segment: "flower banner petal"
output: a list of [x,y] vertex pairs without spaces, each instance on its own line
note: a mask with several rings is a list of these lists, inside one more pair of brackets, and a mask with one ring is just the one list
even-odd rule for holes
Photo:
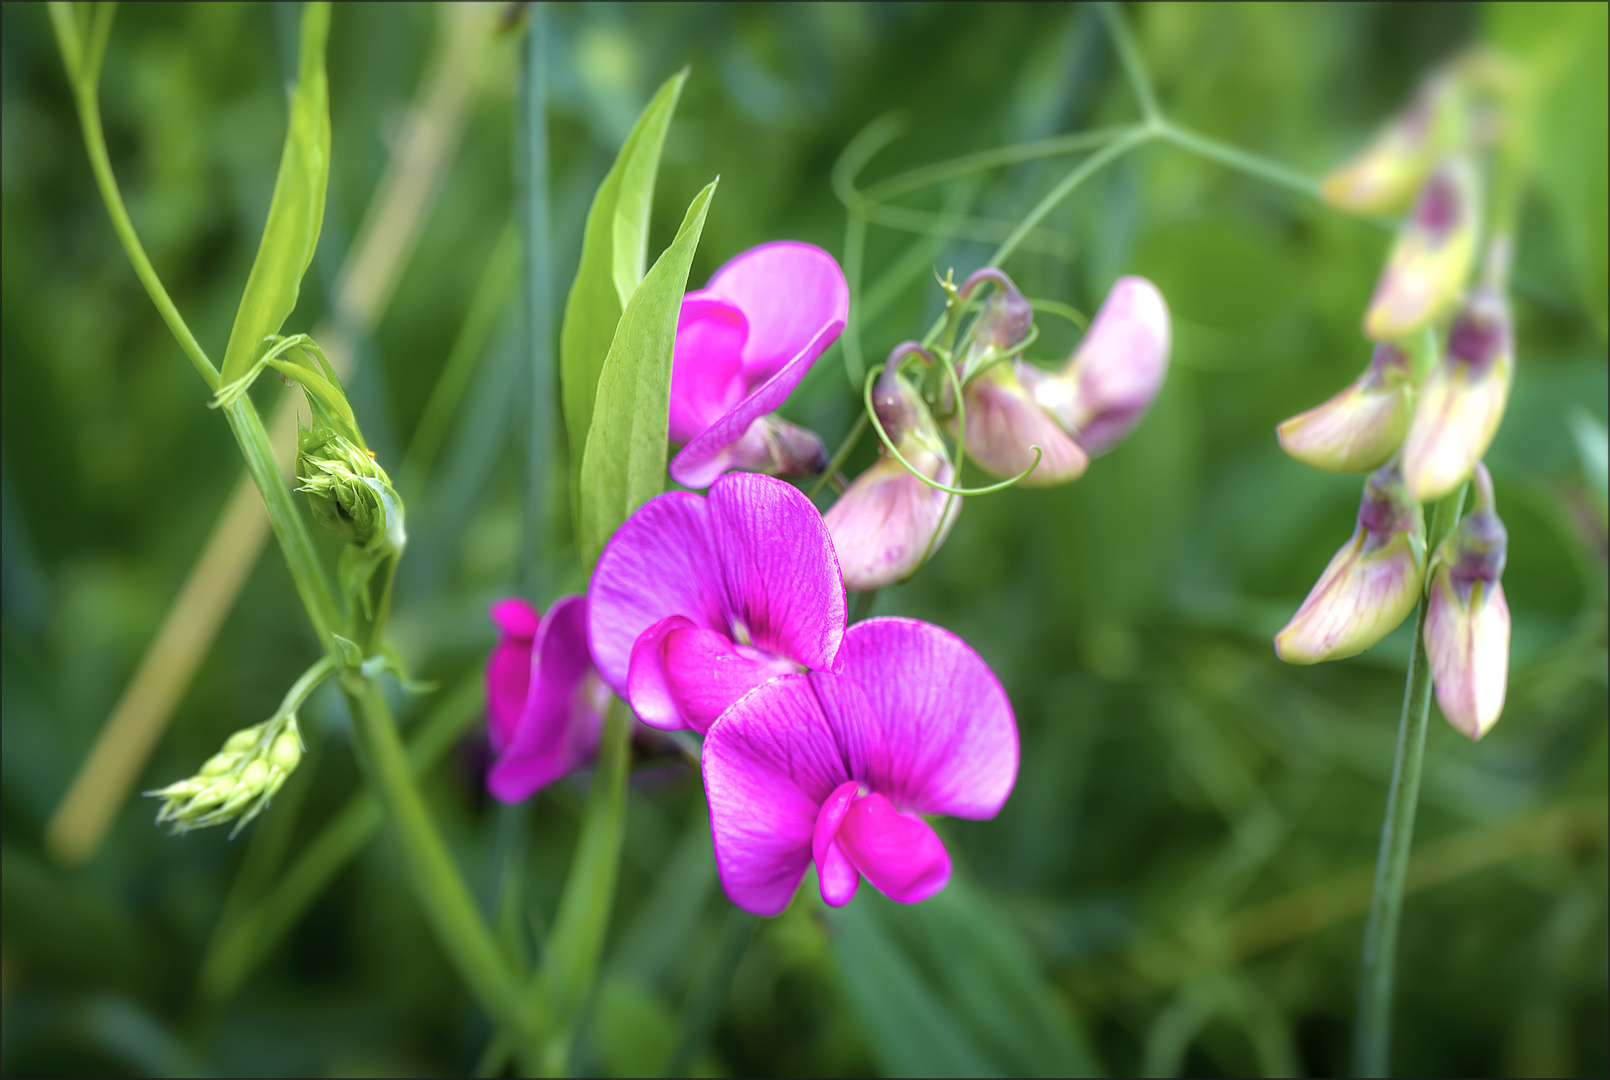
[[[752,248],[731,259],[712,276],[704,292],[732,303],[743,311],[751,328],[742,354],[746,382],[751,388],[765,382],[814,346],[824,330],[836,322],[841,330],[848,314],[848,288],[842,271],[831,255],[816,246],[796,241],[776,241]],[[809,359],[814,360],[838,334],[836,329]]]

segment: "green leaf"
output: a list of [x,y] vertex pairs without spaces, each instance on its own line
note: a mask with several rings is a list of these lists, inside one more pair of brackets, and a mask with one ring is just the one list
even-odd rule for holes
[[646,260],[647,228],[652,194],[666,132],[687,75],[686,69],[664,82],[640,116],[596,194],[585,227],[581,259],[566,306],[560,344],[562,406],[569,436],[573,509],[579,515],[578,484],[600,376],[623,309],[642,276]]
[[850,905],[829,914],[839,975],[882,1073],[892,1076],[1098,1076],[1103,1072],[1075,1028],[1061,999],[1036,969],[1023,942],[1013,933],[1003,915],[957,876],[940,894],[918,905],[897,905],[865,886]]
[[590,569],[611,534],[638,506],[663,490],[666,467],[671,366],[678,316],[690,266],[717,182],[713,180],[692,201],[677,235],[634,292],[619,321],[599,378],[595,407],[583,455],[578,492],[578,545],[584,566]]
[[229,339],[221,373],[225,385],[246,373],[261,350],[264,338],[276,333],[295,307],[301,279],[312,260],[321,228],[329,166],[330,132],[327,83],[324,61],[330,14],[328,3],[305,3],[302,15],[298,82],[291,99],[290,119],[266,226]]

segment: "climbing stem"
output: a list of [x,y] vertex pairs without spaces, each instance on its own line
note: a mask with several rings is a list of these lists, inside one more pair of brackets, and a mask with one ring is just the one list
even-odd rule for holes
[[[1366,924],[1353,1051],[1353,1076],[1384,1077],[1390,1075],[1390,1035],[1397,941],[1422,772],[1433,682],[1424,644],[1426,593],[1424,587],[1418,608],[1392,774],[1380,840],[1374,885]],[[1465,493],[1464,486],[1437,504],[1427,545],[1428,556],[1458,522]]]

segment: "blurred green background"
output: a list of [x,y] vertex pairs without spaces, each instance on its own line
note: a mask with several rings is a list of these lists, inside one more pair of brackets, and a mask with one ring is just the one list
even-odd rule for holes
[[[1269,642],[1352,527],[1360,481],[1311,471],[1278,452],[1273,425],[1343,387],[1368,359],[1358,325],[1391,231],[1161,145],[1110,167],[1053,213],[1007,267],[1027,293],[1093,310],[1121,272],[1153,277],[1175,314],[1173,365],[1163,395],[1137,433],[1074,486],[972,499],[930,567],[877,603],[955,629],[993,665],[1014,701],[1025,749],[1018,788],[998,821],[943,823],[959,872],[945,894],[910,910],[864,895],[840,913],[809,898],[760,925],[735,915],[714,884],[698,779],[673,759],[644,757],[634,775],[623,879],[604,970],[572,1067],[616,1076],[683,1066],[703,1075],[922,1073],[1341,1075],[1346,1068],[1361,929],[1402,691],[1408,626],[1359,659],[1304,670],[1277,663]],[[134,278],[97,197],[43,5],[0,8],[3,96],[3,757],[3,1072],[7,1075],[425,1075],[473,1070],[491,1032],[431,938],[390,840],[369,841],[229,992],[197,981],[221,920],[266,895],[359,788],[339,696],[320,693],[303,713],[312,753],[273,809],[232,843],[222,829],[173,839],[151,826],[154,803],[130,797],[93,860],[68,869],[46,855],[44,828],[203,545],[241,469],[227,429]],[[1182,123],[1317,177],[1355,151],[1436,63],[1480,39],[1505,47],[1539,74],[1538,178],[1525,207],[1515,286],[1519,345],[1514,399],[1490,458],[1512,543],[1505,587],[1516,627],[1505,719],[1478,745],[1434,720],[1401,948],[1395,1055],[1400,1074],[1603,1075],[1607,1072],[1605,5],[1143,5],[1125,7],[1165,109]],[[848,140],[880,114],[901,109],[908,129],[864,170],[862,183],[960,153],[1132,119],[1137,114],[1097,12],[1085,4],[551,5],[548,12],[555,308],[561,311],[589,199],[637,111],[660,80],[686,63],[693,71],[666,146],[650,249],[664,247],[694,191],[722,175],[691,282],[753,243],[791,236],[842,254],[846,220],[828,176]],[[111,158],[152,261],[206,348],[220,356],[268,205],[294,64],[295,6],[147,4],[118,13],[101,88]],[[530,388],[514,293],[494,320],[432,467],[414,478],[394,637],[416,671],[443,689],[399,704],[413,729],[471,716],[491,631],[485,607],[537,570],[542,602],[581,585],[562,509],[525,524]],[[367,439],[395,475],[513,211],[517,30],[486,44],[463,136],[351,388]],[[338,5],[329,46],[334,166],[320,251],[288,327],[307,331],[330,313],[336,278],[447,22],[434,5]],[[996,170],[908,196],[868,232],[863,351],[875,360],[939,312],[931,268],[970,272],[1076,158]],[[138,782],[145,789],[189,774],[232,730],[265,717],[317,650],[277,551],[265,553]],[[574,840],[586,776],[555,786],[522,811],[500,811],[479,785],[487,751],[477,721],[429,773],[426,792],[489,911],[512,866],[535,928],[551,917]],[[835,346],[785,410],[836,445],[860,408]],[[1052,319],[1036,348],[1049,361],[1074,340]],[[556,442],[548,499],[563,508],[565,466]]]

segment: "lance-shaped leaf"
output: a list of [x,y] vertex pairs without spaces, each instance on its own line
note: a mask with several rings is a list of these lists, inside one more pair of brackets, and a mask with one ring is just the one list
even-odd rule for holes
[[266,337],[277,332],[296,305],[300,282],[314,255],[322,222],[329,167],[330,132],[325,57],[330,11],[327,3],[307,3],[303,8],[297,85],[290,102],[290,120],[265,229],[226,348],[220,381],[225,385],[245,375],[260,352]]
[[666,468],[671,367],[680,308],[691,263],[717,181],[712,181],[695,197],[672,244],[661,255],[624,308],[599,377],[595,406],[582,460],[578,493],[578,546],[584,565],[590,569],[611,534],[632,512],[663,489]]
[[573,506],[579,514],[577,487],[593,414],[598,383],[621,314],[644,272],[650,206],[665,136],[687,73],[686,69],[665,81],[644,109],[597,192],[587,218],[580,262],[567,302],[560,341],[562,402],[570,449]]

